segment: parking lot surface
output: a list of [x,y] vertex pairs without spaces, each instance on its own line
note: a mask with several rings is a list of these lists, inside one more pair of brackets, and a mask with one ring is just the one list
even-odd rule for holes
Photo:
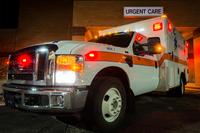
[[[172,97],[168,96],[164,93],[152,93],[136,97],[135,107],[135,111],[132,113],[127,115],[126,119],[119,131],[121,133],[128,133],[132,132],[137,133],[199,133],[200,131],[200,89],[195,88],[187,88],[185,96],[181,97]],[[84,128],[85,126],[82,121],[75,121],[70,118],[68,120],[60,121],[50,116],[46,115],[36,114],[14,110],[2,105],[0,108],[0,132],[7,132],[11,133],[18,132],[23,133],[21,132],[46,133],[52,132],[67,133],[75,133],[73,132],[82,133],[89,133],[94,132]]]

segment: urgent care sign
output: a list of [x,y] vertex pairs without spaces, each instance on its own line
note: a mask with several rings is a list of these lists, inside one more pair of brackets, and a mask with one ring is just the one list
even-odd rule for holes
[[142,17],[155,16],[159,16],[163,15],[163,7],[124,7],[124,16],[125,18],[140,17],[140,16]]

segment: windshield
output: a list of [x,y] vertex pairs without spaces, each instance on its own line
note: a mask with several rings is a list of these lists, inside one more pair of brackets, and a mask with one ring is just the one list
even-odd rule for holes
[[111,35],[100,36],[99,38],[90,40],[89,42],[93,42],[106,44],[115,46],[119,47],[123,47],[124,48],[128,47],[134,34],[134,32],[118,32],[120,33],[109,34]]

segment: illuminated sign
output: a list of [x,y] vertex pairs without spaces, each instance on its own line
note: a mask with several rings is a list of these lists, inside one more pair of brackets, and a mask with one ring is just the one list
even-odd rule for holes
[[164,10],[163,7],[124,7],[124,16],[125,18],[138,17],[143,16],[141,17],[154,16],[159,16],[163,15]]

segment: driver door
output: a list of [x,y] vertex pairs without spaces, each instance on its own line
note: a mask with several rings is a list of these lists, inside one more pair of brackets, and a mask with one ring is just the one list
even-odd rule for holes
[[158,84],[159,76],[158,74],[159,70],[157,64],[156,56],[154,55],[152,55],[146,54],[148,49],[148,47],[143,45],[143,44],[147,44],[147,37],[137,33],[133,42],[132,48],[133,54],[133,66],[131,69],[132,82],[134,91],[136,94],[137,95],[141,94],[155,90]]

